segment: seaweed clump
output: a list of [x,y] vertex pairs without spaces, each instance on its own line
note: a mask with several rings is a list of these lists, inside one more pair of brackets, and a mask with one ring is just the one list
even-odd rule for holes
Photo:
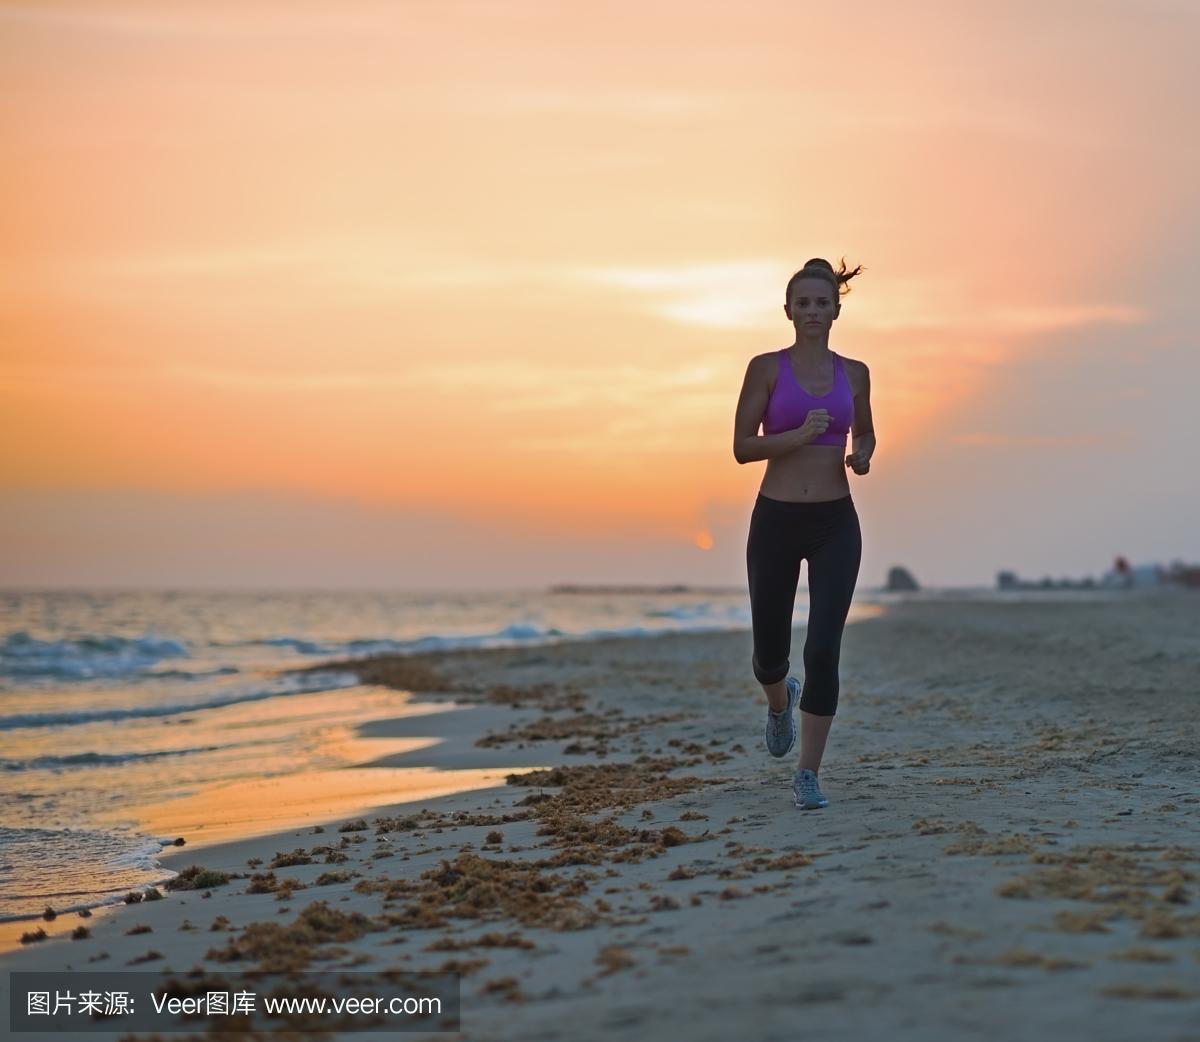
[[410,929],[425,929],[443,926],[452,918],[486,920],[514,919],[526,926],[565,930],[583,929],[594,925],[599,914],[583,905],[579,898],[587,889],[583,879],[566,879],[530,863],[514,859],[487,859],[466,851],[423,872],[417,881],[398,880],[388,883],[386,900],[407,899],[410,903],[401,911],[385,913],[386,925]]
[[228,883],[230,878],[226,873],[196,865],[192,865],[182,871],[174,878],[163,884],[166,889],[171,891],[180,890],[187,890],[208,889]]
[[345,912],[332,908],[324,901],[316,901],[305,907],[291,924],[285,925],[269,921],[249,923],[236,938],[230,938],[224,947],[210,949],[205,957],[219,962],[256,961],[262,969],[270,971],[286,971],[302,969],[317,955],[319,946],[327,943],[352,941],[379,927],[367,916],[357,912]]

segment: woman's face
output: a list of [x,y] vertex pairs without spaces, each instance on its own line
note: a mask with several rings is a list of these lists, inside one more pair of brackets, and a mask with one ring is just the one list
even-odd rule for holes
[[828,280],[817,277],[800,279],[794,283],[788,305],[785,305],[785,312],[796,327],[798,334],[828,333],[839,309],[839,304],[832,286]]

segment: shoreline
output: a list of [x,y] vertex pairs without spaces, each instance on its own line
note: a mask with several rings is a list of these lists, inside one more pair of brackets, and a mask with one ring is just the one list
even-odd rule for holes
[[[106,970],[157,950],[148,968],[200,965],[205,951],[320,899],[383,921],[377,879],[405,880],[398,924],[350,941],[343,956],[371,965],[443,966],[454,953],[423,950],[441,936],[461,947],[464,1038],[551,1038],[554,1019],[570,1015],[585,1037],[727,1036],[754,1011],[780,1033],[800,1014],[813,1027],[852,1033],[891,1023],[902,1038],[1005,1037],[1017,1029],[1093,1038],[1177,1038],[1200,1009],[1200,915],[1195,912],[1200,860],[1193,837],[1200,810],[1194,686],[1200,599],[1188,593],[1131,598],[1125,594],[1017,603],[940,598],[904,600],[845,630],[840,708],[821,773],[830,808],[795,812],[788,797],[789,762],[772,760],[761,747],[762,697],[749,672],[749,633],[671,634],[535,647],[446,651],[371,662],[365,680],[412,686],[420,703],[470,703],[471,711],[435,714],[458,723],[460,732],[438,746],[386,755],[361,766],[404,766],[438,748],[446,765],[487,757],[498,771],[549,766],[536,785],[504,784],[369,810],[362,829],[288,829],[212,846],[163,850],[162,867],[180,872],[193,863],[241,875],[203,897],[185,890],[89,919],[59,917],[94,928],[88,940],[40,942],[0,955],[10,968],[84,968],[102,950]],[[535,863],[538,878],[572,880],[580,895],[555,890],[541,919],[523,905],[451,907],[426,874],[444,863],[513,869]],[[426,715],[371,722],[362,729],[381,737],[408,738]],[[694,981],[722,974],[722,993],[688,1005],[650,997],[694,995]],[[517,931],[531,947],[471,947],[479,931]],[[332,860],[267,868],[274,859],[308,842]],[[441,922],[410,921],[419,894]],[[271,871],[273,889],[248,894],[250,877]],[[180,928],[190,909],[205,936]],[[227,920],[218,933],[203,930],[213,915]],[[133,924],[151,927],[147,937],[124,933]],[[804,636],[795,630],[793,664]]]
[[[190,805],[201,801],[217,786],[205,786],[196,802],[183,797],[159,804],[139,804],[110,816],[79,824],[75,828],[104,828],[119,822],[124,828],[132,827],[146,848],[159,843],[164,857],[171,849],[175,835],[187,831],[188,846],[194,850],[224,840],[210,838],[210,833],[236,833],[238,838],[265,835],[308,823],[340,820],[345,816],[330,808],[324,815],[303,814],[300,821],[288,822],[281,813],[276,821],[254,821],[221,829],[189,819],[197,816]],[[709,627],[684,627],[677,630],[595,633],[498,646],[450,646],[417,652],[389,652],[365,657],[421,661],[433,656],[458,656],[466,653],[559,647],[564,644],[591,644],[658,638],[664,636],[701,636],[747,632],[747,628],[722,624]],[[447,788],[433,776],[449,770],[486,770],[509,762],[498,760],[494,753],[476,750],[449,763],[441,750],[429,757],[388,757],[407,770],[428,775],[423,787],[403,778],[396,787],[435,790]],[[405,728],[399,719],[383,716],[355,729],[361,737],[399,742],[407,741],[417,747],[445,743],[445,728]],[[363,661],[363,655],[350,659],[328,658],[312,664],[275,669],[273,677],[338,672],[355,673],[353,666]],[[316,773],[309,770],[302,775],[277,775],[240,785],[228,784],[231,798],[244,803],[253,798],[253,788],[286,787]],[[13,950],[12,923],[29,923],[31,930],[44,922],[40,914],[0,917],[0,951]],[[350,792],[346,795],[347,813],[364,813],[397,802],[386,797]],[[120,901],[114,890],[108,903],[91,900],[77,905],[55,900],[53,895],[45,900],[59,912],[71,915],[85,908],[98,914]],[[348,761],[344,767],[329,770],[330,784],[342,783],[362,767],[382,765],[384,757],[366,756]],[[427,717],[470,706],[416,698],[412,704],[418,716]],[[882,610],[869,603],[852,607],[852,616],[867,617]],[[147,889],[152,883],[131,884],[134,892]],[[387,788],[388,782],[384,778],[370,788]],[[380,729],[371,726],[381,719],[388,725]],[[422,791],[415,792],[411,799],[422,799]],[[339,787],[351,789],[358,787],[351,783]],[[704,592],[706,588],[696,588],[692,592]],[[411,737],[398,738],[402,732]]]

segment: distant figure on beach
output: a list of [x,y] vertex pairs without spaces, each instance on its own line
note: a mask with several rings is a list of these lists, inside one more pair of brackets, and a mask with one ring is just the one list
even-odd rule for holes
[[[751,517],[746,549],[753,636],[752,670],[767,698],[766,745],[773,757],[785,757],[795,745],[797,733],[793,712],[800,705],[800,754],[792,785],[795,805],[806,810],[828,806],[818,782],[819,768],[838,701],[840,644],[860,565],[861,532],[845,469],[867,475],[875,447],[868,366],[829,349],[830,328],[840,313],[840,297],[863,267],[847,270],[843,258],[839,272],[825,259],[813,258],[791,277],[786,287],[784,309],[795,330],[794,344],[750,359],[736,409],[733,456],[740,463],[768,461]],[[789,675],[793,610],[802,559],[808,561],[809,617],[803,653],[804,685]],[[853,434],[852,452],[845,454],[848,432]]]

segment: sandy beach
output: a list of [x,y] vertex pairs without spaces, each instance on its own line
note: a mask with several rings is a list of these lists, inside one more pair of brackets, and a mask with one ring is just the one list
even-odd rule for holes
[[[840,706],[820,775],[830,807],[800,812],[790,803],[791,760],[772,760],[763,746],[764,699],[750,672],[750,633],[695,634],[359,660],[362,682],[412,691],[431,711],[364,726],[363,736],[415,741],[370,765],[492,771],[487,786],[228,843],[188,844],[161,859],[170,870],[209,869],[207,884],[83,919],[73,913],[44,924],[49,937],[3,954],[3,970],[254,968],[285,957],[312,968],[445,969],[461,972],[461,1030],[457,1039],[864,1039],[886,1030],[888,1039],[1200,1040],[1200,596],[1184,590],[1001,598],[913,597],[846,628]],[[792,667],[799,673],[803,629],[795,631]]]

